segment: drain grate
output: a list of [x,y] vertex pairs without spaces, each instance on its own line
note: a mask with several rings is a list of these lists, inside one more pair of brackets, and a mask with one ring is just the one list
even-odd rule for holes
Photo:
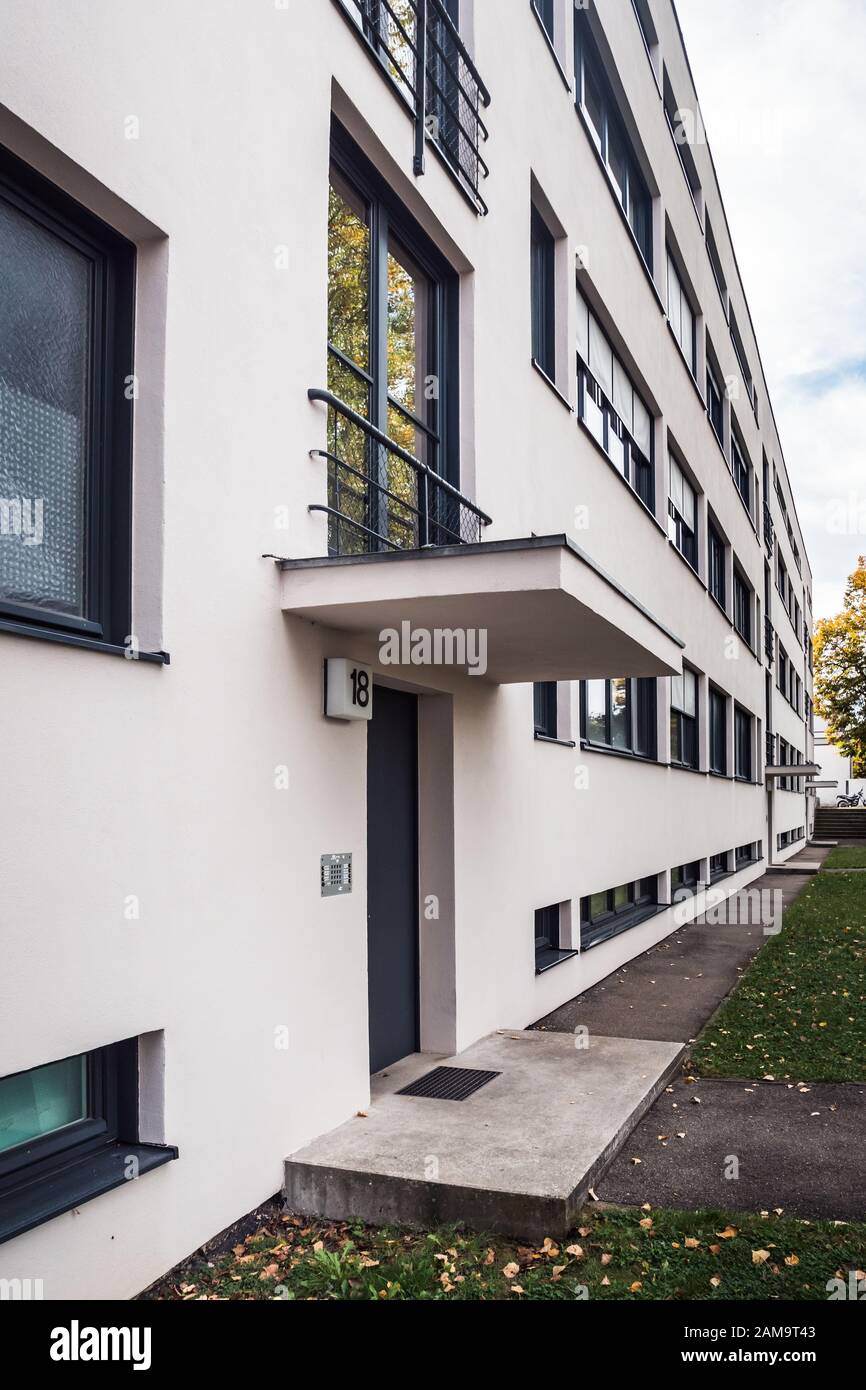
[[463,1101],[483,1086],[498,1076],[499,1072],[474,1069],[440,1066],[416,1081],[398,1091],[398,1095]]

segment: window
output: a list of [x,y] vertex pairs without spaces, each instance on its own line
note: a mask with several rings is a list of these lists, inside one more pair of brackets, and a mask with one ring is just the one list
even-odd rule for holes
[[657,756],[656,710],[656,682],[654,678],[616,679],[584,681],[581,690],[582,736],[587,744],[653,759]]
[[720,445],[724,448],[724,399],[722,390],[715,372],[708,362],[707,369],[707,411],[709,419]]
[[[328,388],[335,396],[431,469],[458,485],[456,360],[447,345],[453,343],[457,325],[457,279],[398,205],[380,178],[337,129],[330,180],[328,231]],[[331,411],[328,449],[340,462],[329,461],[328,504],[342,515],[330,517],[329,550],[343,555],[370,550],[373,531],[373,548],[414,548],[418,542],[419,478],[398,456],[383,449],[370,450],[368,437],[347,419]],[[376,468],[375,486],[363,481]],[[431,379],[438,383],[438,391],[428,390]]]
[[728,852],[721,852],[712,856],[710,860],[710,881],[713,882],[727,874],[728,870]]
[[684,666],[683,675],[671,677],[671,763],[697,769],[699,764],[698,735],[698,679],[696,673]]
[[577,339],[578,417],[608,455],[611,461],[650,511],[654,511],[654,450],[652,418],[645,404],[613,350],[607,337],[579,291],[577,295]]
[[680,109],[676,100],[666,67],[663,74],[663,101],[665,114],[693,200],[697,206],[699,202],[701,190],[700,180],[691,147],[691,143],[697,136],[700,117],[698,110]]
[[758,847],[757,842],[740,846],[735,849],[735,868],[739,869],[748,864],[754,862],[759,858]]
[[668,535],[692,567],[697,571],[698,565],[697,520],[697,500],[695,491],[673,456],[669,454],[669,472]]
[[751,511],[750,467],[746,460],[744,448],[736,427],[732,425],[731,436],[731,457],[732,473],[735,485],[748,510]]
[[561,908],[565,905],[556,904],[537,910],[534,915],[535,931],[535,961],[536,975],[541,973],[553,966],[578,954],[575,950],[563,948],[561,944]]
[[708,529],[708,556],[709,586],[710,592],[722,609],[726,611],[726,571],[725,567],[726,551],[725,544],[711,522]]
[[131,440],[133,360],[133,299],[136,249],[78,204],[6,153],[0,150],[0,495],[4,500],[4,522],[0,542],[0,616],[29,625],[28,630],[53,630],[101,644],[123,647],[131,627]]
[[657,910],[657,877],[651,876],[585,897],[581,901],[581,949],[586,950],[627,930],[653,915]]
[[558,722],[557,711],[558,695],[556,682],[534,683],[534,731],[537,736],[552,738],[558,738]]
[[738,570],[735,568],[733,581],[734,597],[734,624],[737,631],[751,648],[752,645],[752,623],[751,618],[752,608],[751,599],[752,591]]
[[751,403],[753,400],[753,379],[748,363],[742,337],[740,333],[734,312],[731,307],[729,318],[731,337],[742,375],[747,394]]
[[648,0],[633,0],[633,5],[638,22],[647,50],[651,53],[658,43],[658,39],[649,8]]
[[531,4],[535,11],[550,41],[554,43],[554,0],[530,0]]
[[705,230],[707,251],[714,277],[722,299],[727,311],[727,286],[722,267],[721,258],[709,218],[707,216]]
[[139,1174],[177,1157],[177,1149],[138,1143],[138,1039],[133,1040],[49,1063],[27,1071],[0,1078],[0,1239],[8,1239],[124,1182],[129,1156],[137,1158]]
[[735,757],[735,775],[738,780],[752,781],[752,728],[753,720],[751,715],[739,706],[735,704],[734,719]]
[[672,900],[675,901],[695,892],[699,885],[700,861],[694,861],[671,869],[671,892]]
[[531,288],[532,354],[534,359],[551,381],[555,379],[555,240],[538,211],[533,205],[531,215]]
[[709,746],[710,770],[721,775],[727,775],[727,699],[723,693],[711,686],[709,692]]
[[692,375],[696,376],[697,368],[695,316],[670,253],[668,250],[667,262],[668,268],[668,290],[667,311],[670,325]]
[[616,197],[624,212],[647,267],[652,274],[652,201],[625,132],[584,13],[575,11],[575,64],[577,105],[587,124],[590,136],[605,166]]

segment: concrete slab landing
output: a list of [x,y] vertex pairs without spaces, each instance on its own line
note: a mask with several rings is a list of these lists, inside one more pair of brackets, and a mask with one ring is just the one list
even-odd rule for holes
[[[373,1077],[370,1109],[295,1153],[285,1163],[285,1198],[291,1211],[333,1219],[359,1218],[372,1223],[431,1227],[454,1222],[533,1240],[565,1235],[588,1192],[676,1070],[685,1047],[677,1042],[504,1030],[487,1036],[454,1058],[417,1053]],[[443,1064],[501,1073],[462,1102],[396,1095],[401,1088]]]

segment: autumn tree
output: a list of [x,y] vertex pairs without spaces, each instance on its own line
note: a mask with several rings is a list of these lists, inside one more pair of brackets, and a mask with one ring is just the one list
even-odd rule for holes
[[866,777],[866,557],[860,555],[857,567],[847,582],[843,611],[835,617],[818,621],[815,631],[815,709],[826,721],[829,740],[844,754],[853,758],[854,777]]

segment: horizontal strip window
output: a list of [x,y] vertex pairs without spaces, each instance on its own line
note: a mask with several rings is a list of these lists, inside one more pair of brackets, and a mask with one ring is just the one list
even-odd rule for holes
[[669,453],[668,536],[694,570],[698,573],[697,494],[676,460]]
[[655,507],[653,418],[612,348],[610,342],[579,290],[577,296],[577,340],[578,416],[626,480],[652,513]]
[[805,838],[805,826],[800,828],[783,832],[777,835],[777,849],[781,850]]
[[581,735],[588,745],[654,760],[657,756],[657,686],[655,678],[615,678],[604,680],[594,680],[581,682]]
[[735,868],[739,869],[757,861],[760,857],[760,847],[758,841],[736,847],[734,852],[735,858]]
[[700,861],[693,861],[676,867],[671,870],[671,892],[672,898],[680,898],[695,893],[700,885]]
[[176,1148],[140,1144],[138,1133],[138,1039],[133,1039],[0,1078],[0,1240],[8,1239],[124,1182],[130,1176],[129,1159],[136,1159],[136,1174],[178,1156]]
[[612,189],[624,211],[643,259],[651,275],[653,267],[652,234],[652,200],[632,150],[608,82],[585,14],[575,10],[575,56],[576,102],[586,122],[592,139],[605,166]]
[[652,876],[584,897],[581,901],[581,949],[585,950],[637,925],[654,914],[658,906],[656,877]]
[[727,851],[710,856],[710,881],[713,882],[723,877],[729,872],[728,867],[729,856]]

